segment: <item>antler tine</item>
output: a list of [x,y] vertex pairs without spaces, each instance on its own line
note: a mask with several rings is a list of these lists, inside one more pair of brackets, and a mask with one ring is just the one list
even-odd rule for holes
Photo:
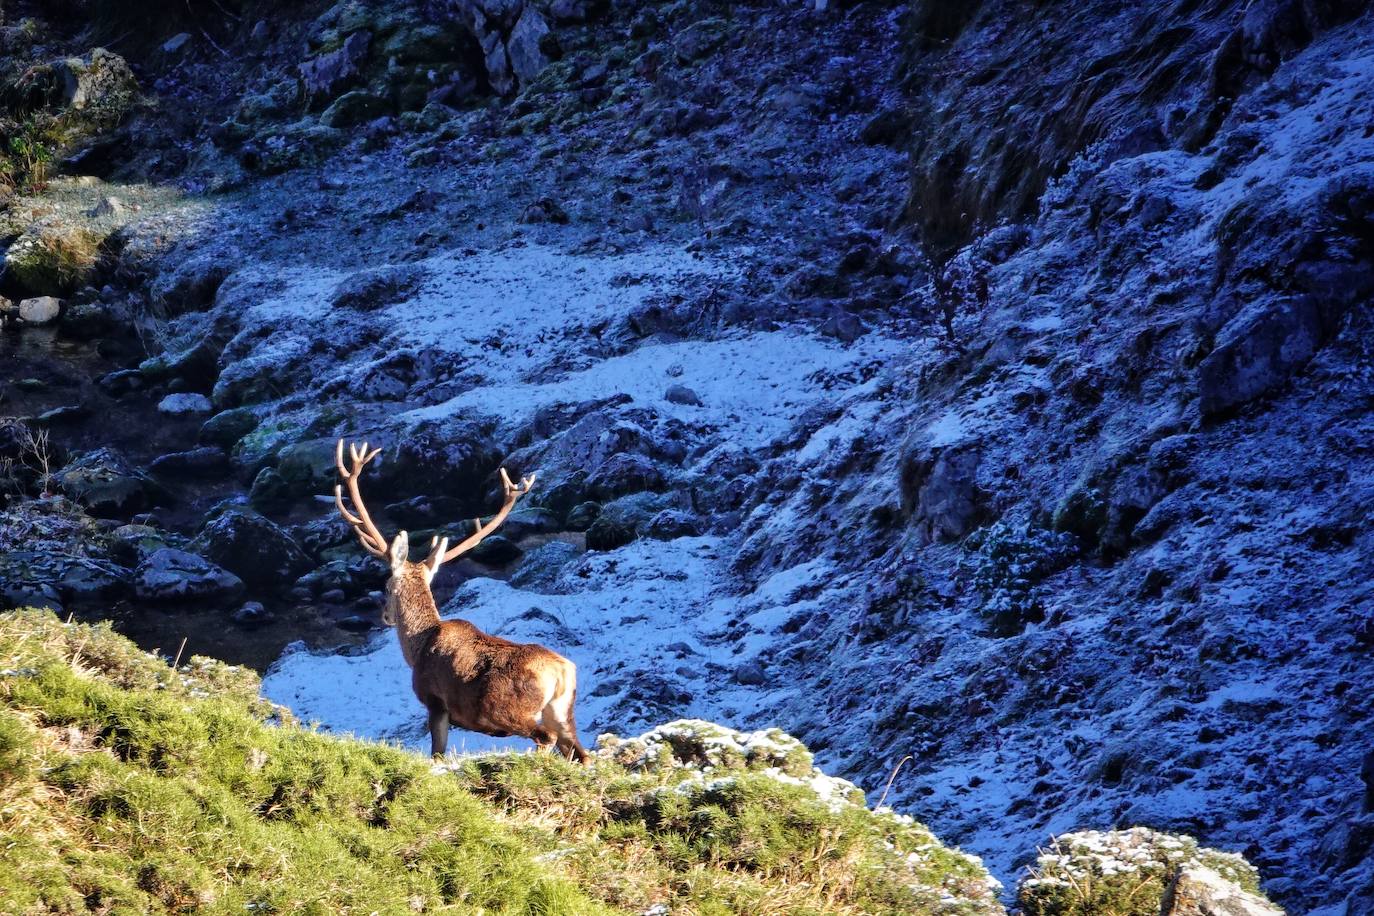
[[345,506],[343,495],[343,483],[335,486],[336,505],[341,515],[354,531],[364,549],[372,555],[385,558],[387,554],[387,542],[370,517],[360,494],[359,479],[362,469],[381,452],[380,448],[369,452],[367,442],[360,447],[349,442],[349,453],[352,465],[351,470],[344,467],[343,456],[344,439],[340,438],[336,446],[336,466],[341,479],[346,482],[350,499],[357,514],[351,513]]
[[479,519],[473,521],[476,526],[475,532],[454,547],[446,550],[433,569],[456,558],[474,547],[501,525],[509,514],[520,497],[528,493],[534,482],[534,475],[523,478],[521,485],[517,487],[511,480],[503,466],[499,471],[503,486],[504,504],[485,526]]

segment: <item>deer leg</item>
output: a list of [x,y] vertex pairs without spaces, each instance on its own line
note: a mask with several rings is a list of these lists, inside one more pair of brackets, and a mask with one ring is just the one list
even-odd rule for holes
[[447,710],[442,707],[429,709],[428,723],[431,739],[431,753],[433,758],[442,758],[446,752],[450,721]]

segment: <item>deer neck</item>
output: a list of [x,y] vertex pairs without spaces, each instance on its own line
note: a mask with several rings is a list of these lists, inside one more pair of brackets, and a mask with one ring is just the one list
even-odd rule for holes
[[408,665],[413,666],[423,645],[440,623],[438,611],[430,590],[423,582],[403,581],[394,584],[389,599],[394,602],[396,625],[402,653]]

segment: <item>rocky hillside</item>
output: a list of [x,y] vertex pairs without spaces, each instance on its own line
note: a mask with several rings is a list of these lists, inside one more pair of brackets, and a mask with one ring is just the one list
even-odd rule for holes
[[888,797],[984,861],[1009,887],[1054,835],[1131,826],[1186,834],[1255,862],[1266,892],[1295,911],[1353,915],[1374,909],[1374,758],[1369,757],[1374,610],[1366,507],[1374,502],[1374,327],[1374,21],[1363,2],[1041,3],[534,2],[190,3],[174,11],[92,1],[6,5],[4,97],[4,360],[0,590],[6,600],[108,618],[147,647],[187,649],[268,670],[264,694],[328,728],[415,744],[421,728],[393,636],[374,631],[385,570],[362,557],[329,505],[335,437],[366,438],[384,450],[363,488],[384,530],[456,533],[496,504],[498,466],[540,477],[526,504],[482,550],[435,581],[444,612],[567,653],[582,673],[579,720],[592,731],[638,732],[684,716],[799,734],[826,768],[875,791],[906,756]]

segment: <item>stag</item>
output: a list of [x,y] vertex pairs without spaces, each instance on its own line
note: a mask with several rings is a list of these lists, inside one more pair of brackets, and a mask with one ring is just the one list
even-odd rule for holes
[[[568,758],[584,763],[589,757],[579,741],[575,722],[576,674],[574,663],[541,645],[517,643],[485,633],[465,619],[441,620],[429,586],[441,566],[468,552],[502,524],[518,500],[532,488],[534,476],[525,477],[517,486],[501,468],[504,501],[499,511],[484,524],[477,518],[474,533],[450,549],[448,538],[432,540],[430,555],[422,562],[409,561],[408,533],[401,530],[389,544],[372,520],[360,495],[359,478],[364,468],[381,450],[349,444],[351,468],[344,465],[344,439],[339,440],[336,451],[337,470],[342,482],[335,487],[336,506],[368,553],[388,561],[392,572],[387,584],[383,623],[396,627],[403,656],[412,670],[412,686],[417,697],[427,710],[433,757],[446,753],[449,725],[497,737],[519,736],[532,739],[541,751],[553,747]],[[345,503],[345,485],[352,512]]]

